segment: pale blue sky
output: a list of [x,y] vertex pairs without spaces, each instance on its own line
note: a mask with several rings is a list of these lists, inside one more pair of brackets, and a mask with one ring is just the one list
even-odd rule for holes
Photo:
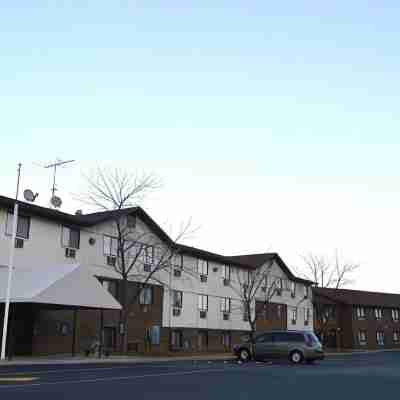
[[[47,205],[50,175],[31,163],[49,161],[57,157],[78,159],[79,163],[60,173],[60,188],[65,200],[65,211],[78,208],[68,195],[81,187],[80,173],[98,161],[131,169],[153,170],[163,177],[166,186],[145,205],[156,220],[176,224],[190,215],[201,228],[191,244],[226,253],[273,250],[279,251],[289,264],[299,264],[299,254],[308,251],[332,252],[336,246],[349,258],[363,265],[356,287],[396,291],[399,275],[398,239],[400,188],[400,110],[400,56],[398,51],[400,10],[398,1],[336,1],[329,5],[316,1],[121,1],[32,1],[2,0],[0,7],[0,120],[2,159],[1,166],[2,193],[8,195],[14,192],[15,165],[19,160],[24,163],[23,186],[31,185],[41,192],[40,203]],[[376,278],[376,269],[385,273]]]

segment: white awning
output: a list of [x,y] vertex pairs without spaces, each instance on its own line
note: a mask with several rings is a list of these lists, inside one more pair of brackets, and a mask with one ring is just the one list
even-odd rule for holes
[[[58,305],[87,307],[99,309],[121,309],[122,307],[108,291],[102,286],[98,280],[87,267],[80,266],[79,264],[63,264],[61,265],[18,267],[14,269],[11,293],[11,301],[16,302],[37,303]],[[0,265],[0,304],[5,302],[8,273],[8,268]]]

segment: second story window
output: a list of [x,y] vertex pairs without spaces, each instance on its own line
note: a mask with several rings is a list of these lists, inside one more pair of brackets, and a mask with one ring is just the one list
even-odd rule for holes
[[79,249],[80,241],[80,231],[77,229],[75,229],[63,226],[62,229],[62,246],[65,247],[75,249]]
[[382,331],[377,331],[376,334],[376,340],[378,345],[384,345],[384,332]]
[[304,292],[303,291],[304,298],[308,298],[309,296],[309,287],[306,285],[305,284],[303,288]]
[[356,318],[360,320],[365,319],[366,319],[366,312],[365,307],[358,306],[357,308],[356,306]]
[[[21,215],[18,215],[17,224],[17,228],[16,237],[18,238],[27,239],[29,238],[30,230],[30,217]],[[13,221],[13,213],[9,212],[8,212],[7,216],[6,227],[6,235],[12,235]]]
[[399,320],[399,310],[397,309],[392,309],[392,320],[398,322]]
[[173,290],[172,295],[172,304],[174,308],[178,308],[181,309],[183,304],[183,291]]
[[109,256],[117,256],[118,242],[117,238],[105,235],[103,237],[103,249],[104,255]]
[[208,261],[200,259],[198,259],[197,268],[198,274],[203,276],[207,276],[208,274]]
[[311,317],[311,312],[310,308],[305,308],[304,311],[304,319],[305,325],[308,325],[310,321]]
[[154,264],[154,247],[150,245],[149,246],[145,246],[142,251],[144,268],[144,271],[149,272],[151,272],[153,264]]
[[292,281],[291,280],[290,286],[291,296],[293,299],[296,295],[296,283]]
[[153,292],[151,287],[143,287],[140,292],[139,299],[139,304],[142,305],[148,305],[152,304],[153,298]]
[[383,312],[382,308],[376,308],[374,309],[375,319],[380,320],[383,318]]
[[198,300],[198,306],[200,311],[207,311],[208,309],[208,296],[206,295],[199,295]]
[[231,299],[229,298],[225,298],[221,299],[221,311],[224,313],[230,313],[231,311]]

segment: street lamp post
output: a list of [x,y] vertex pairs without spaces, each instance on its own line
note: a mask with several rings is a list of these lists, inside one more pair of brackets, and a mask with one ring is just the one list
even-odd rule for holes
[[22,164],[20,162],[18,165],[18,173],[16,194],[15,198],[13,219],[12,230],[12,235],[10,243],[10,248],[8,268],[8,278],[6,296],[4,317],[3,326],[2,342],[1,353],[1,360],[5,360],[6,354],[6,349],[7,335],[9,315],[9,310],[11,298],[11,291],[13,268],[14,260],[15,242],[17,230],[18,214],[18,200],[19,188],[21,169]]

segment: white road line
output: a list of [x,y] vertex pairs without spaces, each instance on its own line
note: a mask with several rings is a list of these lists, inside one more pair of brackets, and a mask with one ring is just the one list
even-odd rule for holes
[[231,370],[239,370],[236,368],[223,368],[219,369],[206,369],[186,371],[152,374],[138,375],[119,377],[109,377],[88,379],[51,382],[37,383],[33,384],[13,385],[0,386],[0,390],[11,389],[24,389],[43,386],[72,384],[91,383],[128,380],[134,380],[139,379],[159,377],[168,376],[173,376],[188,375],[201,374],[215,372],[225,372]]

